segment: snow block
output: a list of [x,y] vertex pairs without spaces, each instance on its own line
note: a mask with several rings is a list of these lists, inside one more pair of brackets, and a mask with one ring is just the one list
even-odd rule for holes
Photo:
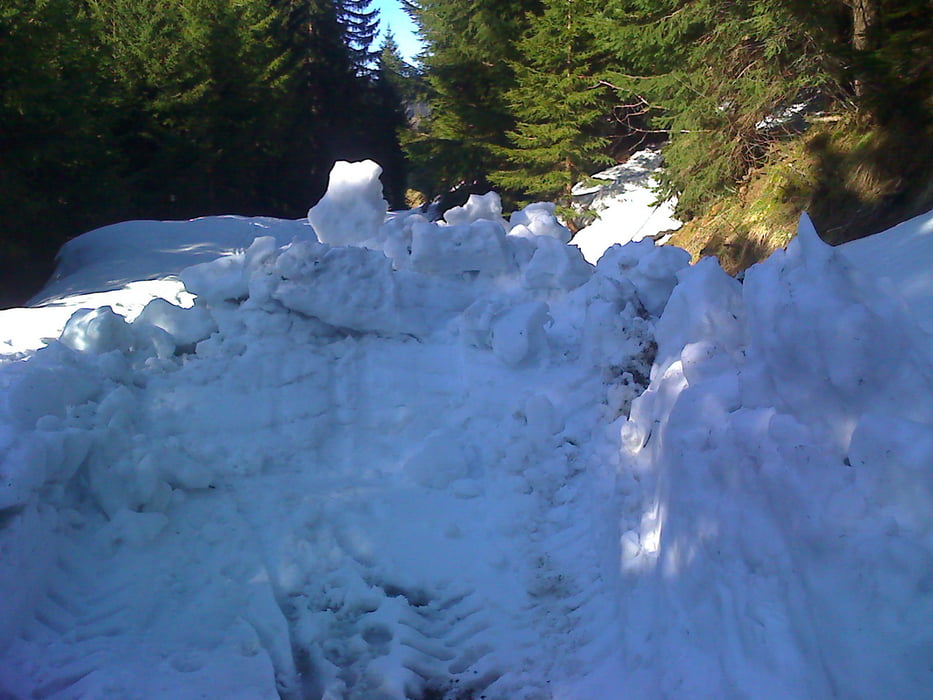
[[514,307],[495,320],[492,325],[492,351],[506,365],[514,367],[540,356],[547,350],[547,339],[544,329],[545,324],[550,320],[547,304],[540,302],[531,302]]
[[538,202],[529,205],[523,209],[512,214],[509,219],[510,230],[508,235],[525,236],[531,235],[551,237],[565,244],[569,243],[572,235],[569,229],[560,223],[555,214],[556,204],[548,202]]
[[105,306],[100,308],[79,310],[70,318],[62,332],[60,340],[66,346],[80,352],[100,354],[114,350],[126,350],[132,346],[134,338],[132,330],[123,317],[115,313],[111,307]]
[[501,199],[497,193],[492,191],[483,195],[471,194],[464,205],[452,208],[445,212],[443,218],[446,223],[452,225],[459,225],[468,224],[482,220],[496,223],[505,229],[505,224],[502,214]]
[[382,187],[379,177],[382,172],[382,167],[370,160],[359,162],[338,161],[331,171],[327,190],[323,197],[308,213],[308,220],[320,242],[338,246],[355,245],[376,237],[386,217],[388,205],[382,198]]

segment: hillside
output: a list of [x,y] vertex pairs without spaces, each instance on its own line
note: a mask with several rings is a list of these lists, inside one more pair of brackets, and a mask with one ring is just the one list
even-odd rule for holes
[[801,214],[808,211],[825,241],[835,245],[883,231],[933,208],[933,127],[912,124],[885,130],[851,114],[816,113],[800,119],[797,128],[802,132],[771,145],[762,165],[750,171],[734,191],[715,202],[709,210],[689,221],[672,237],[671,242],[690,251],[695,258],[706,255],[716,256],[726,270],[735,275],[790,242]]

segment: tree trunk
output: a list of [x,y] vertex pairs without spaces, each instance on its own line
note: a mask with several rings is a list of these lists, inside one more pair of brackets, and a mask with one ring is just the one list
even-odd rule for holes
[[[848,0],[852,10],[853,26],[852,47],[856,53],[863,53],[877,48],[878,41],[877,32],[880,15],[880,0]],[[862,78],[856,77],[853,85],[856,97],[862,97],[866,91],[866,86]]]
[[852,43],[855,51],[868,51],[876,48],[877,40],[876,31],[880,15],[880,0],[850,0],[853,16],[853,36]]

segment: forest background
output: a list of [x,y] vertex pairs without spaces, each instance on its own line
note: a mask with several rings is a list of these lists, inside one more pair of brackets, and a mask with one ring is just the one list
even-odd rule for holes
[[377,47],[378,15],[368,0],[0,0],[0,302],[21,304],[49,274],[55,251],[68,237],[127,218],[179,219],[222,213],[300,218],[322,193],[333,161],[371,158],[383,165],[386,197],[395,208],[443,197],[448,206],[470,193],[496,187],[509,207],[532,199],[558,200],[574,226],[586,224],[586,213],[569,209],[573,183],[649,144],[663,144],[666,165],[659,197],[677,196],[679,215],[688,222],[676,241],[696,254],[715,254],[735,272],[787,241],[798,211],[807,208],[829,242],[868,234],[933,206],[933,0],[403,0],[425,46],[417,66],[405,63],[391,34]]

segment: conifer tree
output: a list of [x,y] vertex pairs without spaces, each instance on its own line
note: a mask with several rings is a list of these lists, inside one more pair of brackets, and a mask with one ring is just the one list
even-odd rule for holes
[[[67,235],[75,233],[95,220],[87,213],[95,209],[107,210],[110,195],[119,183],[117,163],[118,157],[100,137],[108,131],[115,115],[108,107],[107,85],[95,74],[99,47],[93,25],[84,9],[68,0],[6,0],[0,4],[0,154],[0,210],[6,215],[0,237],[0,280],[6,284],[35,284],[41,280],[27,279],[29,266],[41,265],[37,276],[50,273],[52,252]],[[94,177],[87,177],[88,169],[93,169]]]
[[291,147],[290,156],[282,165],[277,177],[285,190],[296,191],[301,188],[310,193],[311,200],[323,194],[330,166],[341,155],[344,148],[358,130],[356,120],[360,112],[359,101],[361,82],[354,66],[336,5],[332,0],[271,0],[277,13],[277,20],[273,35],[285,51],[283,62],[288,99],[283,106],[283,138]]
[[273,15],[265,2],[236,2],[217,0],[88,0],[89,9],[98,27],[104,48],[102,69],[121,117],[112,134],[116,149],[126,155],[123,180],[127,189],[125,206],[131,216],[147,210],[151,215],[173,217],[270,207],[263,180],[255,175],[271,157],[277,134],[268,106],[280,102],[283,96],[275,75],[279,50],[268,37]]
[[399,97],[403,106],[425,98],[425,87],[421,75],[417,69],[406,61],[403,57],[393,32],[390,30],[385,33],[377,61],[377,68],[380,76],[391,84]]
[[527,26],[526,12],[539,7],[539,0],[517,0],[508,4],[494,0],[422,0],[409,4],[426,46],[423,61],[431,90],[429,126],[426,133],[409,145],[409,155],[425,170],[433,166],[433,180],[444,189],[462,182],[482,181],[501,164],[501,156],[493,149],[508,145],[507,134],[514,124],[505,94],[514,84],[513,62],[516,58],[515,43]]
[[339,21],[345,34],[345,40],[350,51],[350,56],[358,74],[364,75],[372,72],[374,62],[379,54],[379,50],[373,50],[375,39],[379,31],[379,11],[371,8],[371,0],[339,0],[337,5]]
[[496,184],[536,199],[568,198],[573,185],[584,177],[596,163],[612,162],[605,152],[607,124],[611,93],[599,76],[603,61],[587,28],[587,21],[598,5],[587,0],[545,0],[543,13],[534,19],[530,30],[517,45],[518,58],[513,64],[516,85],[506,93],[510,109],[517,122],[516,128],[508,133],[510,145],[495,151],[506,158],[507,165],[492,175]]
[[9,280],[8,259],[40,255],[49,260],[65,237],[126,218],[177,218],[216,213],[244,213],[294,216],[302,214],[324,188],[333,159],[374,157],[384,162],[395,201],[404,193],[404,166],[397,137],[398,116],[377,85],[372,47],[376,17],[365,0],[4,0],[0,10],[0,206],[19,215],[0,234],[0,275]]
[[406,206],[405,198],[408,170],[401,144],[407,129],[406,94],[410,93],[410,67],[403,59],[391,32],[387,32],[381,45],[373,78],[373,97],[374,113],[381,122],[376,132],[380,137],[373,147],[373,156],[383,167],[383,187],[384,195],[390,206],[396,210]]
[[721,0],[609,0],[591,25],[602,47],[613,55],[616,68],[607,72],[606,79],[617,87],[623,101],[642,105],[654,128],[669,132],[672,141],[665,152],[668,165],[665,177],[666,192],[679,194],[680,215],[691,216],[732,186],[765,154],[768,141],[781,136],[780,131],[761,128],[767,117],[821,89],[833,89],[827,51],[818,42],[831,18],[821,8],[803,14],[798,0],[752,0],[744,4]]

